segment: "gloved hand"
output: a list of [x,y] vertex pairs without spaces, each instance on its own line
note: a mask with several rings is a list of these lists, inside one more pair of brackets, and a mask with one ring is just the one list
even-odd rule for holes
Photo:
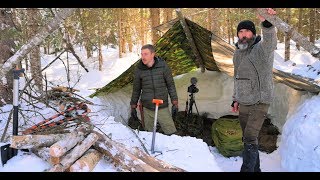
[[179,108],[178,110],[178,101],[176,100],[174,101],[172,101],[172,107],[171,111],[172,115],[172,117],[174,120],[176,116],[177,116]]
[[172,105],[172,110],[171,111],[173,120],[177,115],[178,111],[178,107],[174,105]]
[[239,109],[239,105],[237,101],[233,101],[231,105],[232,109],[232,112],[238,112]]
[[137,115],[137,112],[136,107],[138,106],[134,105],[131,105],[131,117],[135,120],[139,121],[139,119]]

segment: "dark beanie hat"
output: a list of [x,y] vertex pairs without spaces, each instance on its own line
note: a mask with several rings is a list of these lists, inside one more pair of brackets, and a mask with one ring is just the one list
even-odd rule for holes
[[256,31],[255,26],[253,22],[249,20],[246,20],[242,21],[238,24],[237,29],[237,35],[238,33],[241,29],[247,29],[251,31],[254,35],[256,35]]

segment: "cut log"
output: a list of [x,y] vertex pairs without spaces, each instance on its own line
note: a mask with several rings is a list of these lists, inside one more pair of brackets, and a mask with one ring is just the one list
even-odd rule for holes
[[65,168],[60,164],[56,164],[58,165],[54,165],[48,172],[64,172],[65,170]]
[[80,129],[76,129],[69,134],[63,139],[53,144],[50,148],[50,155],[53,157],[60,157],[62,156],[68,151],[78,144],[78,142],[82,141],[82,140],[86,137],[84,136],[90,132],[83,132],[78,130]]
[[265,9],[266,8],[258,8],[257,10],[260,15],[262,16],[276,27],[277,27],[277,29],[287,34],[291,34],[291,39],[301,46],[313,56],[319,59],[320,61],[320,48],[319,48],[312,43],[305,37],[303,36],[295,30],[294,29],[293,27],[289,25],[285,22],[275,15],[269,15]]
[[41,147],[43,148],[32,149],[31,152],[32,152],[43,160],[49,162],[50,164],[50,160],[49,147]]
[[139,149],[140,148],[134,147],[132,150],[133,154],[137,157],[143,161],[147,163],[153,167],[161,172],[186,172],[185,170],[174,166],[167,163],[159,159],[157,159],[149,155],[148,155]]
[[64,172],[67,169],[80,157],[98,140],[98,135],[94,133],[90,133],[81,143],[76,146],[68,153],[64,156],[61,159],[59,166],[55,166],[49,171],[53,171],[56,172],[61,170],[61,167]]
[[20,149],[28,149],[33,148],[46,147],[50,146],[56,142],[64,138],[68,134],[51,134],[47,135],[27,135],[17,136],[13,136],[11,140],[11,144],[10,146],[11,148]]
[[52,165],[56,165],[60,163],[61,159],[60,157],[54,157],[50,156],[49,163]]
[[49,152],[50,148],[48,147],[43,147],[41,148],[31,149],[31,153],[32,152],[43,160],[48,162],[49,163],[54,166],[55,165],[60,163],[60,158],[52,157],[50,156]]
[[147,164],[143,161],[139,159],[128,151],[115,143],[111,141],[97,141],[94,146],[95,149],[104,154],[112,158],[115,163],[119,165],[124,169],[130,172],[159,172],[158,170]]
[[[132,148],[131,153],[128,149],[127,150],[123,144],[115,142],[108,137],[98,132],[94,132],[99,135],[99,139],[93,147],[110,157],[124,169],[130,171],[148,172],[152,171],[157,172],[161,171],[162,172],[187,172],[180,168],[171,165],[161,160],[155,158],[149,155],[136,147]],[[137,162],[141,162],[143,164],[137,164]]]
[[91,172],[100,160],[102,157],[102,153],[101,153],[94,149],[89,149],[85,154],[72,165],[71,164],[70,171],[71,172]]

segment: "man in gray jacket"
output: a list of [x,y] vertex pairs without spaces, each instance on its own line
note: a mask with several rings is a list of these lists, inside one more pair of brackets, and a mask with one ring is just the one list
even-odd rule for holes
[[131,109],[131,116],[137,120],[137,112],[136,110],[138,101],[141,94],[141,102],[143,106],[144,118],[144,127],[146,131],[152,132],[153,128],[155,112],[155,106],[152,102],[153,99],[163,99],[163,104],[159,105],[158,113],[158,117],[157,119],[162,129],[165,134],[170,135],[177,131],[168,107],[168,95],[169,93],[172,105],[172,112],[173,114],[178,112],[178,98],[172,74],[170,69],[165,61],[159,57],[155,57],[155,49],[152,45],[148,44],[141,47],[141,61],[140,59],[134,73],[133,88],[132,96],[130,101]]
[[[234,68],[234,88],[232,108],[234,112],[239,111],[239,116],[240,124],[242,129],[244,146],[243,154],[243,162],[240,172],[261,172],[258,148],[258,136],[273,98],[273,72],[274,50],[276,49],[277,41],[275,27],[261,16],[257,15],[262,23],[261,24],[263,39],[258,35],[257,37],[254,23],[248,20],[241,21],[238,25],[237,30],[238,42],[236,43],[237,49],[234,54],[233,60]],[[268,8],[265,10],[270,14],[276,14],[275,10]]]

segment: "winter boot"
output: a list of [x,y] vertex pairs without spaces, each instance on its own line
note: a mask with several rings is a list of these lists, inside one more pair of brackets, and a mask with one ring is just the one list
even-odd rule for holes
[[243,164],[242,164],[240,172],[254,172],[254,169],[256,165],[258,157],[258,145],[252,144],[250,144],[244,143],[244,149],[242,154],[243,158]]
[[254,167],[254,172],[261,172],[260,165],[259,151],[258,153],[255,166]]

